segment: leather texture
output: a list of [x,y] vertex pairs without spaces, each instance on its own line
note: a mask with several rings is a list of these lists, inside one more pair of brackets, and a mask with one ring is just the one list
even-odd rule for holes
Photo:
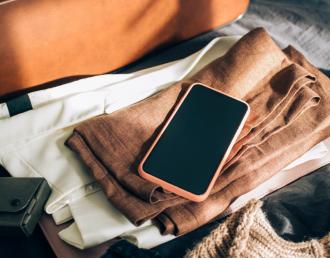
[[42,213],[44,203],[45,203],[50,193],[50,188],[44,178],[21,178],[1,177],[0,182],[0,236],[20,236],[24,235],[28,236],[31,235]]
[[136,60],[154,49],[190,38],[196,35],[232,21],[239,17],[247,8],[249,0],[230,1],[226,0],[191,0],[187,1],[175,0],[132,0],[128,2],[124,0],[113,1],[105,0],[94,1],[84,0],[60,0],[56,1],[48,0],[25,0],[0,3],[0,60],[0,95],[12,92],[62,78],[71,76],[100,74],[112,71]]

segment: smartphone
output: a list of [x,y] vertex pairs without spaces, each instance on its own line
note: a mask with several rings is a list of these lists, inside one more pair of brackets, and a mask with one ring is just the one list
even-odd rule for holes
[[173,112],[138,166],[138,171],[141,177],[159,185],[165,189],[190,200],[198,202],[205,200],[209,194],[241,130],[248,116],[250,110],[248,104],[243,101],[227,95],[219,91],[202,84],[193,84],[187,91]]

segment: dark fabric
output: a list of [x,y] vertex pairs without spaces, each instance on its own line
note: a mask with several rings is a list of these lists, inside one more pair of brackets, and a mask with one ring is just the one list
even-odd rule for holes
[[21,113],[31,110],[32,110],[32,107],[30,99],[28,95],[26,94],[23,95],[12,100],[6,102],[7,106],[10,116],[14,116]]
[[121,240],[116,243],[109,248],[108,251],[100,258],[161,258],[157,251],[149,250],[145,249],[141,249],[130,243],[125,240]]
[[252,0],[247,13],[242,19],[220,30],[224,35],[241,35],[246,33],[256,27],[264,27],[269,31],[276,42],[282,47],[284,47],[290,44],[304,54],[304,56],[316,66],[325,69],[330,69],[330,5],[330,0]]
[[17,258],[21,257],[28,258],[56,258],[56,257],[46,239],[39,226],[38,226],[32,236],[28,238],[22,237],[24,238],[16,238],[0,237],[0,258]]
[[326,233],[330,232],[330,164],[319,169],[310,175],[306,176],[286,187],[264,198],[264,204],[263,208],[269,220],[277,233],[284,238],[291,241],[298,242],[312,238],[320,238],[326,235]]
[[329,77],[330,77],[330,70],[321,69],[321,71]]

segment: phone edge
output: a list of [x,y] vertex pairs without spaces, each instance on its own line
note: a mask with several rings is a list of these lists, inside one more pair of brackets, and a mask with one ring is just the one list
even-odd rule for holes
[[[157,136],[140,162],[138,166],[138,172],[141,177],[151,182],[156,184],[173,193],[192,201],[196,202],[200,202],[205,200],[209,195],[219,175],[221,170],[225,164],[225,160],[226,161],[238,137],[241,132],[248,117],[250,113],[250,106],[246,102],[235,97],[229,95],[219,90],[213,88],[202,83],[193,83],[184,94],[179,102]],[[217,92],[227,96],[236,100],[244,104],[247,108],[246,112],[235,134],[224,155],[222,160],[219,165],[210,182],[204,193],[200,194],[194,194],[179,187],[165,181],[150,174],[143,169],[143,165],[153,149],[168,126],[183,103],[187,96],[191,90],[195,85],[200,85],[209,89]]]

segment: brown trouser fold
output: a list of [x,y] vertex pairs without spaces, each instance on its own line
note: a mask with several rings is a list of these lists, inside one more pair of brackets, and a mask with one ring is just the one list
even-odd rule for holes
[[[176,84],[141,102],[108,115],[104,115],[88,121],[77,127],[67,142],[68,146],[78,154],[90,169],[95,178],[99,181],[111,203],[137,226],[148,219],[153,218],[164,233],[182,234],[197,228],[220,215],[234,199],[258,186],[315,145],[330,135],[330,82],[328,78],[307,62],[305,58],[290,46],[282,52],[263,29],[255,29],[246,35],[230,49],[226,55],[214,61],[190,79]],[[173,109],[189,86],[195,82],[200,82],[248,102],[251,108],[251,113],[241,134],[233,150],[210,195],[204,202],[194,203],[164,191],[159,187],[139,177],[137,173],[137,166]]]

